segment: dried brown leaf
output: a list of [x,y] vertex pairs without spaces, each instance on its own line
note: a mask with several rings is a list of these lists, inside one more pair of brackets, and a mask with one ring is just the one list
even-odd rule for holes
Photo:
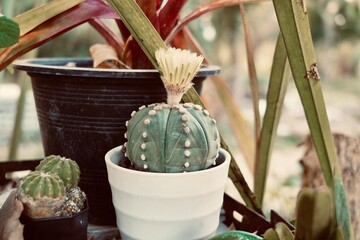
[[113,49],[110,45],[102,44],[94,44],[89,48],[93,61],[93,67],[96,68],[110,68],[114,69],[121,68],[130,68],[120,61],[114,48]]

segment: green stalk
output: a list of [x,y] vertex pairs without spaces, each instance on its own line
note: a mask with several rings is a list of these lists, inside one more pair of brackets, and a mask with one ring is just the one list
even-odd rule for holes
[[291,73],[286,51],[282,36],[280,34],[277,41],[272,67],[267,96],[267,104],[260,136],[259,145],[259,153],[255,168],[254,190],[258,203],[262,206],[266,185],[266,181],[270,162],[270,158],[272,151],[273,143],[275,139],[283,105],[286,90]]
[[[260,131],[261,121],[259,107],[259,91],[258,80],[255,65],[253,47],[249,25],[244,7],[242,3],[240,3],[239,6],[243,25],[246,50],[247,58],[248,69],[250,81],[250,86],[254,115],[254,129],[255,149],[257,153],[258,144],[257,143],[259,139],[260,135]],[[254,163],[251,168],[253,174],[254,172]]]
[[320,81],[310,77],[308,80],[305,76],[310,69],[312,64],[316,63],[314,51],[311,37],[310,28],[307,17],[302,11],[299,4],[295,4],[295,8],[293,9],[291,1],[287,0],[285,1],[275,0],[273,1],[284,40],[287,51],[292,72],[304,109],[316,150],[320,160],[326,183],[331,189],[333,185],[333,174],[339,174],[338,166],[335,168],[337,162],[331,133],[321,89],[321,85]]
[[337,221],[340,229],[345,239],[353,239],[352,234],[347,202],[342,200],[346,199],[345,192],[341,180],[341,173],[333,141],[333,139],[327,115],[324,99],[322,94],[320,77],[316,73],[317,68],[314,50],[307,13],[302,5],[303,1],[283,0],[273,0],[273,2],[281,31],[287,51],[290,65],[296,86],[299,93],[311,134],[312,138],[327,186],[331,190],[336,206]]
[[59,0],[46,3],[42,0],[38,0],[36,3],[36,7],[22,14],[16,16],[12,19],[19,24],[20,28],[20,36],[24,35],[44,22],[57,15],[75,6],[84,1],[85,0]]
[[158,65],[155,56],[155,51],[160,48],[167,48],[167,46],[146,16],[136,3],[134,0],[106,0],[114,9],[119,15],[121,19],[132,35],[136,39],[138,43],[152,63],[158,69]]
[[21,141],[22,133],[22,123],[24,115],[26,100],[27,90],[29,89],[30,83],[29,79],[27,79],[27,76],[24,71],[19,74],[20,84],[19,82],[20,88],[20,95],[17,104],[16,113],[15,117],[13,130],[10,142],[10,146],[8,155],[8,159],[11,160],[17,159],[17,151]]

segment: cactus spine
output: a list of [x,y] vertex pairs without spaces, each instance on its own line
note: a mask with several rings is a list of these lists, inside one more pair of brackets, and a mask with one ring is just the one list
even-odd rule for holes
[[68,158],[63,157],[56,155],[51,155],[49,156],[48,156],[43,160],[41,162],[37,167],[36,170],[46,172],[51,172],[57,174],[63,181],[66,187],[76,187],[79,181],[80,173],[79,167],[76,162]]
[[214,164],[217,157],[220,146],[220,140],[215,120],[210,117],[208,111],[201,108],[201,106],[190,103],[180,104],[181,97],[192,85],[191,81],[196,74],[201,65],[203,58],[195,55],[186,50],[181,50],[171,48],[167,50],[161,49],[156,52],[157,59],[160,66],[161,77],[167,91],[168,97],[167,103],[159,103],[141,107],[138,112],[133,112],[132,117],[127,123],[127,129],[126,136],[128,141],[125,145],[126,149],[126,155],[138,169],[156,172],[183,172],[196,171],[205,169]]

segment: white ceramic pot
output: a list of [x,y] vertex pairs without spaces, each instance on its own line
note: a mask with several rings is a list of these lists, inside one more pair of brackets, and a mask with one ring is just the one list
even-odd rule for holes
[[217,162],[221,164],[209,169],[195,172],[181,173],[155,173],[136,171],[117,166],[122,156],[121,146],[111,150],[106,154],[105,159],[108,173],[108,177],[112,193],[112,198],[116,213],[117,225],[120,231],[122,239],[139,239],[174,240],[207,239],[214,235],[219,223],[219,216],[223,201],[224,188],[228,177],[228,171],[231,159],[229,153],[221,148]]

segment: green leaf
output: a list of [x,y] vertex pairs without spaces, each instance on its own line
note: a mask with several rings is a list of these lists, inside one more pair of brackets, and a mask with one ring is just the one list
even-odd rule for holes
[[266,231],[263,236],[265,238],[263,239],[270,240],[280,240],[280,239],[276,231],[274,231],[276,230],[271,228],[267,230]]
[[308,188],[303,188],[299,194],[297,203],[296,216],[297,221],[296,226],[295,240],[320,240],[329,239],[336,231],[335,216],[334,207],[331,194],[327,189],[320,190],[316,190]]
[[121,19],[138,43],[150,60],[155,67],[158,68],[158,65],[155,56],[155,51],[160,48],[165,48],[166,50],[167,46],[153,26],[141,9],[134,0],[106,0],[114,9],[119,15]]
[[336,177],[335,176],[334,183],[334,193],[335,197],[336,215],[339,228],[342,234],[344,239],[353,239],[351,227],[350,217],[347,213],[349,212],[346,195],[343,184],[342,184],[341,180]]
[[[254,114],[254,137],[257,142],[260,136],[260,131],[261,121],[259,107],[259,91],[258,80],[255,65],[253,45],[251,38],[250,29],[246,14],[244,7],[242,3],[239,4],[240,9],[241,17],[243,25],[247,58],[248,68],[250,83],[250,89],[251,93],[253,110]],[[250,165],[250,170],[254,173],[254,164]]]
[[[338,172],[338,165],[333,141],[321,88],[321,81],[312,77],[306,78],[307,73],[316,62],[314,49],[312,41],[308,19],[307,15],[303,12],[301,6],[296,1],[288,0],[284,1],[280,0],[274,0],[273,2],[284,41],[286,47],[290,65],[297,89],[299,93],[314,144],[317,153],[327,186],[333,188],[333,173]],[[334,167],[337,167],[336,172]]]
[[267,104],[263,121],[263,123],[260,135],[259,146],[259,155],[256,163],[254,185],[254,189],[257,200],[261,206],[262,205],[266,184],[267,175],[270,162],[270,157],[272,152],[273,142],[275,139],[283,105],[285,94],[290,76],[291,73],[289,64],[287,58],[287,54],[281,33],[277,41],[271,72],[267,96]]
[[[312,140],[314,144],[327,187],[333,191],[336,184],[334,178],[341,183],[341,172],[334,145],[331,131],[327,115],[324,99],[322,94],[320,77],[318,74],[314,48],[311,35],[308,17],[307,13],[298,1],[288,0],[273,0],[273,2],[281,31],[287,51],[289,61],[296,86],[299,93],[311,134]],[[353,235],[346,232],[351,228],[350,221],[345,221],[341,229],[343,236],[349,236],[351,240]],[[336,212],[342,211],[346,218],[350,219],[349,214],[348,207],[339,209],[336,203]],[[347,206],[347,200],[342,203]],[[336,195],[335,190],[331,193]]]
[[288,227],[287,227],[285,223],[281,222],[280,222],[276,224],[275,229],[276,232],[281,240],[293,240],[294,238],[293,234],[292,233]]
[[4,16],[0,16],[0,48],[4,48],[12,45],[18,42],[20,30],[18,24],[10,19]]
[[76,7],[59,14],[38,26],[37,28],[24,35],[19,37],[19,43],[3,49],[0,53],[0,71],[8,65],[14,60],[25,53],[70,30],[85,22],[89,21],[93,18],[113,18],[118,16],[114,12],[105,2],[96,0],[87,0]]
[[47,3],[23,13],[13,18],[13,20],[19,24],[20,28],[20,36],[21,36],[27,33],[44,22],[61,13],[75,6],[84,1],[85,0],[58,0]]
[[294,238],[294,236],[288,227],[284,223],[280,222],[278,222],[275,226],[275,228],[273,229],[271,228],[267,230],[266,231],[263,236],[265,240],[293,240]]

